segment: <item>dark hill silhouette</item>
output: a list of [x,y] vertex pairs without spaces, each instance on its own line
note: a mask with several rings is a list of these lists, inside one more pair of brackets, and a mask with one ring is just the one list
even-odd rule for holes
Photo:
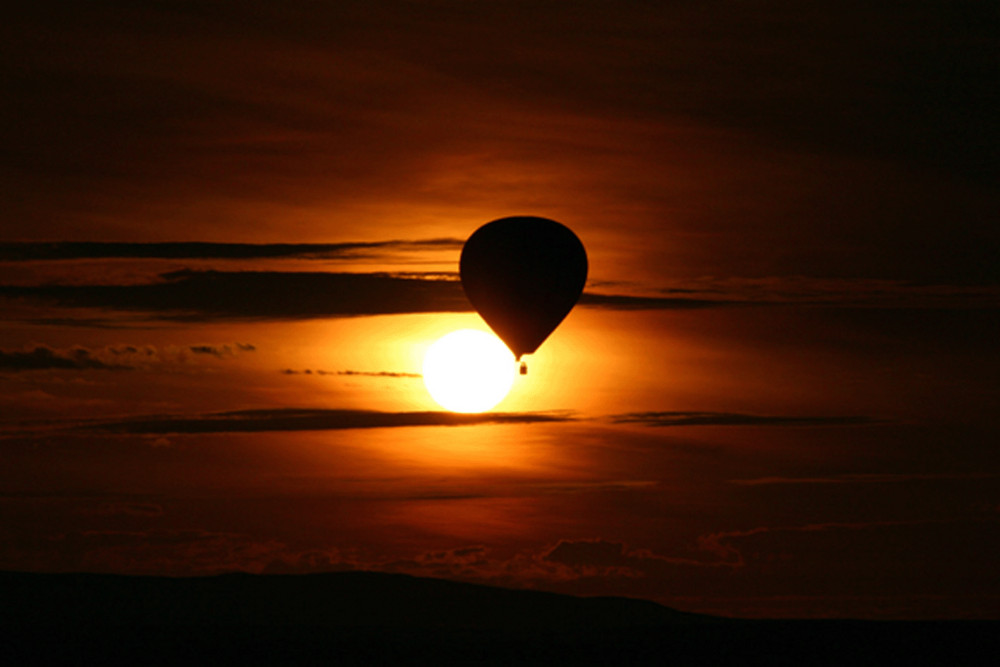
[[784,665],[992,664],[1000,648],[1000,622],[747,621],[686,614],[648,601],[620,598],[584,598],[534,591],[514,590],[393,574],[348,572],[305,575],[227,575],[191,578],[166,578],[84,574],[0,573],[0,665],[94,664],[165,665],[526,664]]
[[344,572],[302,575],[267,575],[233,574],[205,577],[170,578],[91,574],[38,574],[0,573],[0,622],[25,624],[148,625],[303,625],[349,627],[496,629],[542,628],[549,629],[644,627],[708,618],[672,610],[649,601],[620,598],[582,598],[537,591],[508,589],[398,574],[367,572]]

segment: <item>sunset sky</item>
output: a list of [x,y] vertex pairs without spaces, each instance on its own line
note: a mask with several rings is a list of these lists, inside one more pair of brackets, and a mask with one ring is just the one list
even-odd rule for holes
[[[281,573],[368,569],[572,593],[641,597],[689,611],[753,617],[1000,618],[1000,224],[1000,111],[997,2],[921,2],[317,2],[27,2],[0,24],[0,569],[182,575],[241,571]],[[530,371],[494,410],[473,416],[448,413],[431,399],[419,375],[427,346],[455,328],[487,328],[462,293],[457,266],[463,242],[482,224],[509,215],[544,215],[572,228],[588,250],[589,277],[582,301],[529,361]]]

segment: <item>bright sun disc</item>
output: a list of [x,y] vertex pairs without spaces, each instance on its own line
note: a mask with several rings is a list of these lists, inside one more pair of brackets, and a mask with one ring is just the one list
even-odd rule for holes
[[493,335],[478,330],[464,329],[449,333],[438,340],[428,348],[423,364],[423,380],[432,398],[445,409],[456,412],[469,413],[481,412],[491,409],[507,395],[513,384],[515,372],[515,359],[505,344]]

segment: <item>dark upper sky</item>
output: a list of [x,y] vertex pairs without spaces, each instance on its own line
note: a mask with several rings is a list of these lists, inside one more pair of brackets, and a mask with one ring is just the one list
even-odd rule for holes
[[[0,507],[0,568],[172,573],[372,568],[577,592],[647,596],[686,609],[745,615],[998,616],[993,554],[998,546],[997,372],[1000,111],[996,41],[1000,12],[995,2],[288,2],[29,3],[5,14],[0,33]],[[462,241],[488,220],[519,213],[547,216],[569,225],[587,246],[591,276],[581,303],[531,361],[532,371],[492,414],[466,418],[438,411],[419,380],[421,354],[433,339],[458,326],[481,326],[454,279]]]
[[808,275],[995,283],[998,127],[996,9],[992,3],[922,2],[888,5],[859,2],[621,3],[281,3],[91,3],[73,9],[32,2],[3,22],[4,237],[14,240],[329,242],[467,236],[469,220],[488,220],[510,212],[539,212],[570,221],[597,240],[610,278],[627,262],[644,282],[692,275]]

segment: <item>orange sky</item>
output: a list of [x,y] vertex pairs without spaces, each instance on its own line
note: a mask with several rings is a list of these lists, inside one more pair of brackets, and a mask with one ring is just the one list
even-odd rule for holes
[[[998,430],[997,121],[991,11],[940,2],[902,9],[776,1],[753,8],[726,2],[691,5],[392,3],[250,3],[236,15],[221,2],[170,10],[109,1],[51,13],[41,6],[21,9],[0,26],[6,99],[0,107],[0,569],[170,574],[377,569],[576,593],[640,596],[687,610],[746,616],[999,617],[994,555],[1000,504]],[[584,296],[493,412],[464,419],[441,412],[416,375],[427,345],[454,328],[484,327],[455,282],[461,244],[480,224],[517,213],[551,217],[573,228],[587,248],[591,268]]]

